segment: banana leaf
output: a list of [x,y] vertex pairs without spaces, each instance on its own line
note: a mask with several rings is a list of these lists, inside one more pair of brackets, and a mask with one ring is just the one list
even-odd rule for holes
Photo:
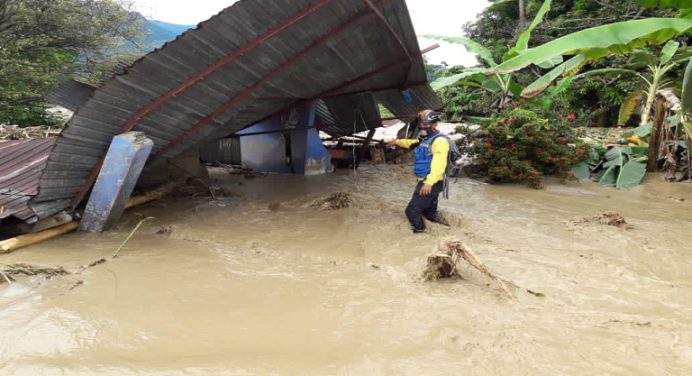
[[683,125],[688,136],[692,138],[692,69],[692,61],[691,59],[686,68],[684,76],[683,84],[681,105],[682,109],[681,114],[683,122]]
[[493,73],[510,73],[524,68],[532,64],[540,64],[559,55],[577,55],[583,53],[589,61],[613,54],[629,53],[635,49],[648,44],[653,45],[664,43],[671,38],[692,28],[692,20],[671,18],[648,18],[650,19],[633,20],[604,25],[579,31],[562,37],[534,48],[526,50],[517,56],[489,70]]
[[[618,121],[618,125],[623,126],[628,122],[635,110],[643,95],[642,91],[635,91],[628,96],[622,104],[619,113]],[[651,128],[649,126],[649,134]],[[640,137],[645,137],[641,136],[637,135]],[[636,135],[636,128],[635,133]]]
[[681,102],[682,108],[682,113],[687,114],[692,113],[692,60],[690,60],[686,68],[684,76]]
[[564,59],[562,55],[554,57],[553,58],[545,62],[538,64],[539,67],[543,69],[550,69],[564,62]]
[[580,54],[559,65],[532,83],[522,91],[521,96],[523,98],[529,99],[535,97],[544,91],[553,81],[562,76],[570,73],[580,68],[585,61],[585,56]]
[[653,123],[651,122],[647,122],[649,123],[643,124],[634,129],[633,130],[633,134],[640,138],[648,137],[650,135],[653,128]]
[[615,167],[622,167],[626,163],[627,163],[632,152],[630,147],[614,147],[606,152],[605,157],[606,161],[603,166],[604,168]]
[[603,164],[604,170],[599,173],[597,177],[597,182],[602,185],[613,186],[619,189],[629,188],[640,184],[646,172],[646,156],[635,156],[631,147],[614,147],[605,152],[605,163]]
[[620,169],[619,174],[617,180],[615,184],[616,188],[621,189],[630,188],[639,185],[643,179],[645,175],[646,171],[646,164],[641,161],[637,160],[633,160],[628,162]]
[[660,64],[663,65],[667,64],[677,52],[680,46],[680,43],[676,41],[668,41],[662,49],[660,60]]
[[469,70],[467,71],[453,75],[439,78],[430,84],[433,90],[437,91],[448,86],[454,85],[458,82],[463,79],[470,79],[475,76],[479,77],[485,77],[480,71],[482,70]]
[[479,43],[467,38],[461,37],[450,37],[438,35],[423,35],[422,38],[437,40],[441,40],[450,43],[463,45],[467,51],[475,54],[487,63],[492,67],[496,66],[497,64],[493,58],[490,50],[483,46]]
[[617,182],[617,172],[620,167],[612,166],[600,172],[597,176],[597,180],[598,184],[602,185],[611,186],[615,186]]
[[589,179],[590,175],[590,170],[589,165],[585,162],[581,162],[573,166],[572,171],[574,174],[580,181]]

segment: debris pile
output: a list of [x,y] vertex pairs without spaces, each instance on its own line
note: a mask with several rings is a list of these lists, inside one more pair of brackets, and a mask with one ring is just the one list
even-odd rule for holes
[[216,165],[225,169],[227,173],[234,175],[241,175],[247,179],[252,179],[258,177],[267,177],[269,174],[254,171],[254,170],[226,164],[221,163],[217,161]]
[[603,214],[602,214],[599,220],[600,223],[606,225],[618,227],[622,227],[628,225],[625,219],[620,213],[614,212],[608,212]]
[[328,196],[328,197],[316,200],[311,204],[311,206],[320,210],[338,210],[342,209],[347,208],[352,205],[354,201],[352,196],[348,193],[342,192],[337,192]]
[[28,264],[18,263],[11,265],[0,265],[0,284],[5,283],[9,284],[16,281],[15,277],[20,276],[44,276],[49,279],[56,276],[60,276],[72,274],[61,267],[55,268],[32,265]]
[[441,243],[436,251],[427,258],[427,265],[421,277],[427,281],[431,281],[458,276],[459,278],[458,265],[461,260],[466,261],[469,265],[478,270],[481,274],[497,284],[512,301],[516,301],[515,297],[508,288],[507,285],[514,285],[514,284],[499,277],[490,271],[487,267],[468,246],[457,240],[449,240]]
[[0,124],[0,141],[13,140],[35,139],[40,138],[46,138],[59,135],[61,131],[61,128],[40,127],[42,126],[30,127],[20,127],[16,125],[12,125]]

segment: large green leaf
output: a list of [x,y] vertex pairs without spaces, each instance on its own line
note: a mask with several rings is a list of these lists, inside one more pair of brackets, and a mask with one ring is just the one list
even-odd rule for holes
[[629,188],[639,185],[644,177],[646,172],[646,164],[638,160],[637,161],[633,160],[625,164],[620,170],[616,183],[616,188],[620,189]]
[[477,42],[467,38],[459,37],[451,37],[436,35],[423,35],[422,38],[445,41],[450,43],[463,45],[466,49],[468,51],[475,54],[490,65],[492,67],[496,66],[497,64],[492,56],[492,52],[488,49]]
[[581,162],[573,166],[572,171],[576,177],[580,180],[587,180],[590,176],[590,170],[589,165],[585,162]]
[[597,177],[598,184],[602,185],[615,186],[617,182],[617,172],[620,167],[612,166],[602,171]]
[[692,114],[692,60],[690,60],[686,68],[684,75],[682,95],[681,104],[683,113],[688,114]]
[[623,126],[628,122],[636,108],[643,95],[642,91],[637,91],[630,93],[623,103],[621,105],[619,113],[618,121],[618,125]]
[[537,64],[540,68],[545,69],[550,69],[564,62],[564,58],[560,55],[553,58],[545,62],[538,64]]
[[663,65],[667,64],[675,54],[678,50],[680,46],[680,43],[676,41],[668,41],[664,46],[661,53],[660,62]]
[[635,135],[640,138],[648,137],[650,135],[653,128],[653,124],[652,122],[648,122],[639,126],[633,130],[634,135]]
[[615,167],[622,167],[628,161],[630,153],[632,153],[631,148],[627,147],[618,147],[620,146],[609,149],[605,154],[606,161],[603,166],[604,168]]
[[590,60],[597,59],[612,54],[618,54],[627,53],[646,44],[662,44],[671,38],[692,28],[692,20],[669,18],[651,18],[649,19],[633,20],[604,25],[579,31],[562,37],[537,47],[524,51],[519,55],[491,69],[490,72],[499,73],[510,73],[521,69],[533,64],[540,64],[559,55],[576,55],[582,53]]
[[544,91],[553,81],[562,76],[575,71],[580,68],[586,59],[586,56],[580,54],[559,65],[529,85],[522,91],[521,96],[528,99],[535,97]]
[[692,61],[691,59],[686,68],[683,81],[682,97],[681,106],[682,109],[681,114],[683,119],[683,125],[687,133],[688,137],[692,137]]
[[463,79],[469,79],[474,76],[483,77],[479,70],[469,70],[467,71],[453,75],[439,78],[430,84],[433,90],[437,91],[441,89],[455,84]]

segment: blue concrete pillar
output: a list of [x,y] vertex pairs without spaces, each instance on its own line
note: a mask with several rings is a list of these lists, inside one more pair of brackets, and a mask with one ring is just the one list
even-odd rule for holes
[[80,226],[80,231],[93,232],[101,232],[109,229],[116,225],[124,211],[127,201],[132,193],[149,155],[153,147],[153,142],[141,132],[130,132],[114,137],[111,144],[87,204]]

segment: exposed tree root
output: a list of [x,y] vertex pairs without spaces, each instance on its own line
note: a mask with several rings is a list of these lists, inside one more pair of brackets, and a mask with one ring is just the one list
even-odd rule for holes
[[495,283],[501,288],[511,301],[517,301],[516,297],[512,294],[507,285],[514,285],[513,283],[503,279],[492,273],[470,248],[457,240],[449,240],[441,243],[435,253],[429,256],[427,260],[427,265],[421,277],[425,280],[430,281],[457,276],[460,276],[458,270],[458,263],[462,260],[466,261],[469,265],[476,269],[483,275]]

